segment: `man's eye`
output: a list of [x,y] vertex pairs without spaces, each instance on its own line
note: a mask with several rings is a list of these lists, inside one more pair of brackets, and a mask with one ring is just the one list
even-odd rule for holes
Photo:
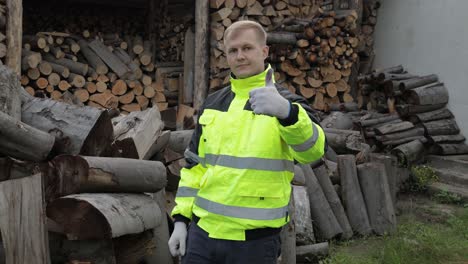
[[235,53],[237,51],[233,50],[229,50],[228,52],[231,54]]
[[250,47],[244,47],[244,50],[250,50],[252,48]]

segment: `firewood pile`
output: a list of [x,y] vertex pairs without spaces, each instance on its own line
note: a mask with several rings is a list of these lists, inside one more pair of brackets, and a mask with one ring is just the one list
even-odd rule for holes
[[166,18],[158,24],[151,24],[149,29],[144,29],[143,13],[139,19],[135,19],[135,14],[129,15],[121,10],[104,16],[100,13],[87,11],[79,15],[66,13],[71,9],[57,10],[58,16],[42,16],[40,12],[32,12],[26,17],[26,21],[34,21],[34,23],[28,23],[23,37],[22,68],[21,84],[29,94],[39,97],[45,97],[57,100],[66,100],[70,98],[90,106],[108,109],[118,109],[125,113],[143,110],[156,105],[161,111],[178,104],[177,96],[179,90],[184,84],[183,75],[184,37],[193,22],[192,15],[176,19]]
[[[0,167],[2,182],[40,174],[44,187],[44,197],[47,213],[47,226],[52,243],[51,252],[52,259],[61,263],[74,263],[73,261],[95,261],[105,259],[107,263],[137,263],[146,257],[147,263],[168,263],[170,258],[167,243],[169,237],[164,190],[167,184],[166,167],[178,160],[172,157],[169,163],[164,160],[164,156],[171,157],[169,153],[183,152],[189,139],[177,135],[172,137],[170,131],[165,131],[159,110],[154,107],[113,118],[114,111],[54,101],[48,98],[32,97],[21,87],[16,75],[4,66],[0,66],[0,77],[2,85],[0,95],[1,108]],[[7,255],[18,251],[6,251]],[[5,248],[14,248],[13,244]],[[29,234],[25,229],[24,234]]]
[[7,52],[6,37],[6,31],[5,33],[6,27],[6,2],[4,1],[0,1],[0,61],[3,66],[5,63],[5,57]]

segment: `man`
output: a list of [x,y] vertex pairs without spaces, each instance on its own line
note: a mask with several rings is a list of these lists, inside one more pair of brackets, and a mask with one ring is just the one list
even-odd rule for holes
[[[280,248],[279,234],[282,226],[289,222],[288,209],[295,160],[304,164],[317,160],[324,154],[325,138],[323,130],[313,120],[312,111],[303,98],[292,94],[287,90],[275,86],[271,66],[263,64],[270,48],[266,45],[266,32],[258,23],[250,21],[238,21],[227,28],[224,37],[225,51],[232,74],[229,86],[208,96],[199,116],[198,123],[186,154],[187,166],[181,170],[181,178],[176,198],[176,206],[172,213],[175,220],[175,227],[168,244],[173,256],[183,255],[182,263],[276,263]],[[190,227],[187,233],[187,226],[191,220]]]

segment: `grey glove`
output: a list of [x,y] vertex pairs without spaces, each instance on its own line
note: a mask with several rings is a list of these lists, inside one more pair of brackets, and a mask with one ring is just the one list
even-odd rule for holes
[[174,229],[172,234],[168,242],[169,248],[170,251],[172,256],[176,257],[177,256],[183,256],[185,255],[186,247],[187,231],[187,227],[185,223],[183,222],[176,222],[174,225]]
[[286,119],[289,115],[290,109],[290,105],[289,101],[279,94],[273,82],[273,71],[271,68],[267,73],[265,79],[265,87],[258,88],[251,90],[249,94],[250,98],[249,101],[251,105],[252,109],[255,114],[262,114],[276,117],[280,119]]

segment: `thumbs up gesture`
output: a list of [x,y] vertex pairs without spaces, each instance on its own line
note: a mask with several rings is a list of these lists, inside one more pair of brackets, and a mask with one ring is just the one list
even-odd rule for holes
[[265,87],[257,88],[250,91],[249,96],[249,101],[255,114],[262,114],[276,117],[280,119],[284,119],[289,116],[290,108],[290,102],[282,96],[278,92],[273,82],[273,70],[269,69],[266,75],[265,80]]

